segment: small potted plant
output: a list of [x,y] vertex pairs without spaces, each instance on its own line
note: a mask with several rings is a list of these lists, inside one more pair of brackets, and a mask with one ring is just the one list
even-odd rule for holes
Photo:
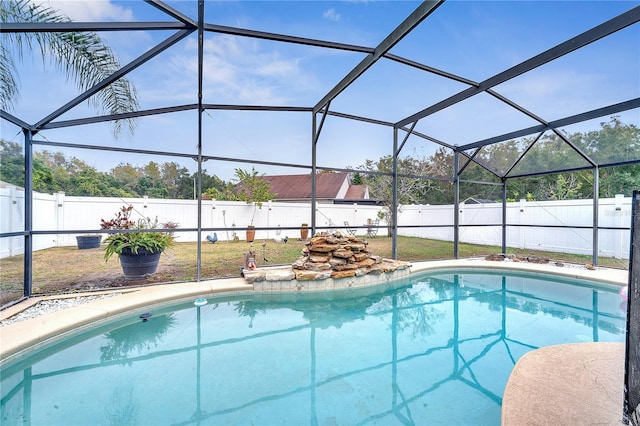
[[263,179],[264,174],[260,175],[256,169],[252,167],[251,171],[246,171],[239,168],[235,168],[235,177],[231,179],[235,183],[222,189],[210,188],[206,191],[208,195],[218,200],[224,200],[243,201],[252,206],[253,210],[251,214],[251,219],[246,231],[246,242],[254,242],[256,230],[255,232],[254,220],[257,209],[262,208],[262,204],[277,197],[278,195],[270,192],[270,184],[267,180]]
[[143,217],[137,221],[130,218],[133,210],[133,205],[121,207],[114,219],[107,220],[101,219],[101,229],[108,230],[121,230],[126,232],[111,233],[105,240],[106,245],[104,258],[107,262],[114,254],[118,255],[126,279],[141,279],[152,275],[156,272],[161,253],[174,244],[173,232],[151,231],[145,231],[162,227],[176,228],[177,224],[171,221],[166,225],[158,223],[157,219],[153,220]]
[[78,249],[81,250],[99,248],[101,243],[102,237],[101,235],[86,234],[88,235],[82,235],[76,236],[77,246]]
[[262,208],[262,203],[273,199],[278,195],[270,192],[270,183],[262,178],[263,175],[259,175],[257,170],[253,167],[250,173],[241,169],[235,169],[235,176],[234,180],[237,182],[236,189],[236,196],[238,200],[243,201],[250,205],[254,205],[250,223],[246,232],[246,242],[253,242],[255,237],[255,228],[253,224],[257,208]]

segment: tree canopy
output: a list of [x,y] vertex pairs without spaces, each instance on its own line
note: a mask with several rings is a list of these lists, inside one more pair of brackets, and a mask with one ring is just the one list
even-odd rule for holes
[[[137,197],[147,196],[153,198],[194,199],[196,173],[189,173],[188,169],[174,162],[159,163],[152,161],[141,167],[127,163],[121,163],[107,172],[100,171],[75,157],[67,158],[63,153],[46,151],[34,152],[33,171],[33,191],[48,193],[63,192],[67,195],[80,196]],[[21,146],[17,143],[0,140],[0,180],[19,186],[24,186],[24,157]],[[203,188],[221,188],[226,184],[216,176],[208,175],[205,170],[202,176]]]
[[[523,198],[534,201],[588,198],[593,197],[593,174],[591,169],[582,169],[588,162],[557,135],[550,132],[537,140],[533,137],[507,141],[481,148],[473,157],[473,161],[465,164],[465,156],[461,156],[464,169],[460,176],[460,200],[474,198],[500,201],[501,195],[501,179],[490,171],[503,174],[510,170],[515,175],[534,170],[551,170],[569,167],[578,168],[574,171],[542,174],[507,179],[508,201],[514,201]],[[107,172],[101,172],[76,157],[67,158],[63,153],[46,151],[34,152],[33,187],[35,191],[49,193],[62,191],[70,195],[137,197],[192,199],[196,197],[196,174],[175,162],[158,163],[153,160],[142,166],[122,162]],[[454,198],[453,171],[454,153],[441,146],[430,156],[421,156],[415,153],[398,158],[398,201],[401,205],[414,204],[452,204]],[[601,160],[615,161],[621,158],[640,158],[640,128],[625,124],[613,116],[608,122],[602,122],[600,130],[562,135],[589,157]],[[238,168],[232,181],[225,181],[204,171],[201,177],[203,194],[211,198],[260,203],[275,198],[268,184],[253,167],[249,172]],[[368,184],[370,197],[380,201],[383,206],[392,206],[392,156],[386,156],[375,160],[367,160],[353,171],[352,184]],[[617,194],[631,195],[633,189],[640,188],[640,163],[632,163],[599,169],[599,197],[611,198]],[[0,139],[0,180],[24,187],[24,157],[22,145]],[[525,149],[528,153],[518,161]]]
[[[466,156],[461,156],[461,164],[465,166],[460,176],[460,201],[471,198],[499,201],[501,197],[500,177],[509,171],[509,177],[533,173],[539,174],[523,177],[515,177],[507,180],[508,200],[513,201],[523,198],[533,201],[593,198],[593,172],[588,161],[567,143],[565,138],[586,156],[600,163],[611,163],[640,158],[640,130],[637,126],[622,123],[617,117],[611,117],[609,121],[600,123],[600,129],[586,132],[562,133],[563,139],[554,132],[548,131],[538,139],[530,137],[485,146],[472,153],[474,161],[467,164]],[[398,203],[403,204],[453,204],[453,195],[454,152],[441,146],[434,154],[421,158],[415,155],[398,158]],[[633,163],[599,169],[599,197],[609,198],[619,194],[631,196],[633,189],[640,188],[640,163]],[[364,181],[369,187],[371,197],[380,200],[384,206],[391,206],[391,175],[366,174]],[[392,173],[392,157],[388,156],[377,160],[368,160],[358,170]],[[556,173],[552,171],[572,168],[576,170]]]
[[262,203],[276,198],[277,194],[271,192],[271,187],[269,182],[263,179],[261,174],[254,168],[250,171],[246,171],[236,167],[234,177],[231,182],[225,182],[216,178],[213,185],[207,186],[206,195],[215,199],[231,201],[243,201],[249,204],[254,203],[257,207],[262,207]]

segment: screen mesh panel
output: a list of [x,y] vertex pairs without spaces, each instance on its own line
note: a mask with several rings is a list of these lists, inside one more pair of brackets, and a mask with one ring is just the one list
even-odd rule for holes
[[630,259],[628,297],[627,338],[625,365],[625,388],[624,417],[625,423],[640,426],[640,231],[640,190],[634,190],[632,198],[631,248]]

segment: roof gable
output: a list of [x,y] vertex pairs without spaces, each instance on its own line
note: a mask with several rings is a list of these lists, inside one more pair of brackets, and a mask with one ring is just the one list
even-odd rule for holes
[[[276,199],[282,200],[303,199],[311,199],[311,174],[300,174],[296,175],[280,175],[262,176],[261,178],[270,182],[270,192],[277,194]],[[331,199],[342,198],[340,193],[342,188],[346,185],[348,189],[344,198],[348,199],[353,198],[349,195],[353,186],[349,184],[348,173],[344,172],[336,173],[321,173],[316,175],[316,199]]]
[[368,197],[367,185],[351,185],[348,190],[344,198],[350,200],[354,200],[367,199]]

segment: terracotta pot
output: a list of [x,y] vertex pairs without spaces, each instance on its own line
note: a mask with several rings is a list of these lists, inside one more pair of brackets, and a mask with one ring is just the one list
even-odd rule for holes
[[246,241],[249,242],[253,242],[255,238],[255,231],[254,226],[250,225],[249,225],[247,230],[246,233]]
[[301,240],[306,240],[308,237],[308,232],[309,232],[308,228],[308,224],[304,223],[302,225],[301,231],[300,229]]

